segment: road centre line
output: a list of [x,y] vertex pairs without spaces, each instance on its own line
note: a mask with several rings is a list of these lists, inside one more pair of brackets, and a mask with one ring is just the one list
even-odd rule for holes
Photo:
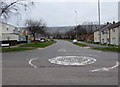
[[59,49],[58,51],[65,52],[67,50],[63,49]]

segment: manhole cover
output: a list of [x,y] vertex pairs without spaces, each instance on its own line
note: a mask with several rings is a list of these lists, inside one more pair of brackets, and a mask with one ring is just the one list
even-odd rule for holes
[[50,61],[50,63],[58,64],[63,65],[85,65],[94,63],[94,62],[97,60],[91,57],[79,56],[57,56],[59,57],[49,59],[48,61]]

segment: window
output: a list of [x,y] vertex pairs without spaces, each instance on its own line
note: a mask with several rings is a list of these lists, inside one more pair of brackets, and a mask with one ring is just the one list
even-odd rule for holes
[[102,30],[102,34],[105,34],[104,30],[103,32]]
[[7,29],[8,31],[8,28]]
[[108,30],[106,30],[106,34],[108,34]]
[[115,44],[115,38],[112,38],[112,44]]
[[112,29],[112,32],[115,32],[115,29]]
[[104,39],[102,39],[102,43],[104,43]]

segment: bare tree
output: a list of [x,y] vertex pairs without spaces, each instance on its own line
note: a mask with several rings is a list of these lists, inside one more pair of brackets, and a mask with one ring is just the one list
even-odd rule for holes
[[28,29],[34,38],[35,41],[37,36],[39,34],[40,34],[45,36],[46,34],[47,28],[45,24],[46,23],[42,23],[44,22],[40,19],[39,21],[33,20],[26,20],[27,29]]
[[[9,17],[11,13],[12,15],[12,13],[15,14],[15,13],[18,9],[17,5],[21,5],[25,7],[25,10],[27,6],[28,8],[28,6],[25,2],[24,4],[24,0],[15,0],[11,1],[5,0],[0,0],[0,17],[4,17],[5,19]],[[32,2],[31,2],[32,4],[34,3]]]
[[80,25],[79,25],[73,29],[76,31],[77,28],[77,34],[79,35],[83,35],[87,33],[85,28]]
[[98,25],[98,23],[96,22],[85,22],[84,21],[83,26],[86,30],[88,34],[93,34],[96,29],[97,31]]

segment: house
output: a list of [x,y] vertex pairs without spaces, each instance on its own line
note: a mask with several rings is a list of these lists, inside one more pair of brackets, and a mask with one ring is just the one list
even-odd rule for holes
[[[115,23],[114,21],[113,24],[109,23],[106,24],[108,25],[106,25],[101,28],[100,27],[100,31],[98,30],[94,32],[94,42],[105,44],[119,45],[120,41],[120,22]],[[101,41],[100,42],[100,40],[101,40]]]
[[33,41],[34,39],[30,32],[29,31],[26,27],[20,27],[19,30],[20,28],[19,33],[20,31],[19,36],[20,34],[19,39],[21,42],[25,42],[29,40],[29,41]]
[[101,34],[100,32],[101,38],[101,43],[104,44],[110,44],[110,31],[108,27],[112,24],[110,23],[111,24],[107,23],[107,25],[102,28],[101,29]]
[[99,43],[100,41],[100,37],[99,30],[96,30],[94,33],[94,42]]
[[[101,38],[100,33],[101,32],[98,28],[98,30],[94,31],[94,42],[99,43],[101,42],[100,39]],[[100,29],[104,28],[106,25],[102,25],[101,27],[100,25]]]
[[120,22],[116,22],[118,23],[114,23],[108,27],[110,30],[110,44],[117,45],[119,45],[120,41]]
[[8,24],[1,22],[0,23],[0,43],[1,41],[4,45],[4,43],[10,43],[8,44],[13,45],[17,44],[18,40],[19,42],[19,37],[18,28],[9,24]]
[[93,42],[94,38],[94,35],[92,34],[86,34],[84,35],[80,35],[80,40],[84,41],[88,41]]

